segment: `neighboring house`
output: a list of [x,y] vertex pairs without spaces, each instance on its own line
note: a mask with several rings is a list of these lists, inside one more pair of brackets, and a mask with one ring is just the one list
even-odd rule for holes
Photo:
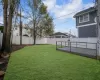
[[74,18],[76,18],[76,26],[78,30],[78,37],[81,38],[95,37],[97,37],[97,11],[95,7],[90,7],[92,8],[89,8],[80,12],[79,12],[76,14],[75,14]]
[[[25,36],[30,37],[31,36],[31,32],[30,28],[26,25],[23,25],[22,30],[22,35]],[[20,27],[18,26],[14,27],[13,28],[13,35],[16,36],[20,36]]]
[[77,37],[73,35],[71,35],[67,33],[66,33],[57,32],[49,36],[51,38],[66,38],[73,37]]

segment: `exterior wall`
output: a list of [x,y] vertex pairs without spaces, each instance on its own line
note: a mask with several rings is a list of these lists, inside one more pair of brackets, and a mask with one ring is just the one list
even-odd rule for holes
[[79,26],[88,24],[95,23],[95,19],[97,15],[97,12],[95,11],[91,12],[89,14],[89,21],[87,22],[79,23],[79,17],[76,17],[76,26]]
[[[98,31],[97,26],[96,22],[97,24],[96,19],[97,15],[97,11],[96,10],[94,11],[89,13],[89,21],[87,22],[79,23],[79,17],[76,17],[76,25],[78,29],[78,37],[81,38],[95,37],[97,37],[97,31],[98,33],[97,29]],[[94,25],[94,23],[95,23],[95,24]]]
[[83,38],[92,37],[97,37],[97,25],[93,25],[91,26],[79,27],[78,28],[78,34],[79,38]]

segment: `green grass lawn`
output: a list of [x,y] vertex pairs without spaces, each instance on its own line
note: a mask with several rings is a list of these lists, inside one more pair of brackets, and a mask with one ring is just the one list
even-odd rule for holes
[[13,53],[12,54],[9,62],[8,67],[4,80],[100,80],[100,62],[93,59],[88,58],[79,56],[78,55],[70,54],[64,52],[58,51],[56,51],[55,46],[51,45],[38,45],[36,46],[26,47],[20,50]]

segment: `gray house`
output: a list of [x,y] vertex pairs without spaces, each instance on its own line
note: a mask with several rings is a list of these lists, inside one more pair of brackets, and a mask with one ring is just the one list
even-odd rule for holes
[[76,26],[78,30],[78,37],[81,38],[95,37],[97,37],[97,11],[95,7],[90,7],[92,8],[89,8],[80,12],[79,12],[73,16],[75,17],[73,18],[76,18]]
[[59,32],[57,32],[49,36],[49,38],[67,38],[71,37],[75,38],[76,36],[71,34]]

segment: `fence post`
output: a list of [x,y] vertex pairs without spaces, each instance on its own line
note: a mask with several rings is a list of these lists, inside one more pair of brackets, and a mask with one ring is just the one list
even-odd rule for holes
[[61,49],[62,47],[62,40],[61,42]]
[[77,41],[76,43],[76,49],[77,47]]
[[65,43],[65,48],[66,46],[66,41]]
[[96,44],[96,58],[98,61],[98,57],[97,48],[97,42]]
[[56,51],[57,49],[57,40],[56,42]]
[[86,50],[87,48],[87,41],[86,43]]
[[70,53],[71,51],[71,42],[68,43],[70,43],[69,47],[70,45]]

